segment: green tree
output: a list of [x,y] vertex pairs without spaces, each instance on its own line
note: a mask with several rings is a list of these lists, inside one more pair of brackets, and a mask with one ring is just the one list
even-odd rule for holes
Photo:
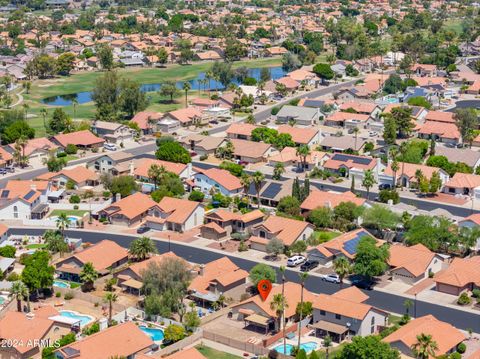
[[298,311],[296,312],[299,314],[298,335],[297,333],[298,339],[297,347],[301,349],[301,339],[302,335],[301,334],[302,327],[300,324],[302,321],[304,316],[306,316],[308,312],[304,310],[306,309],[304,305],[304,293],[305,281],[306,281],[308,277],[308,273],[299,273],[299,277],[300,281],[301,289],[300,304],[299,302],[300,308],[297,307]]
[[53,284],[55,268],[49,264],[50,260],[50,256],[48,252],[44,251],[37,251],[26,258],[24,262],[25,266],[21,274],[22,280],[29,289],[30,293],[34,292],[38,293],[40,289],[50,288]]
[[333,217],[333,211],[331,208],[327,207],[317,207],[309,213],[307,220],[318,228],[328,228],[332,225]]
[[192,330],[193,330],[199,327],[201,323],[201,321],[196,310],[195,311],[195,306],[193,302],[192,309],[192,310],[186,313],[184,317],[184,324],[187,329]]
[[269,280],[272,284],[276,282],[276,271],[271,267],[266,264],[260,263],[258,264],[257,264],[250,270],[249,274],[249,278],[255,289],[257,286],[259,281],[265,279]]
[[462,108],[456,110],[454,117],[456,121],[456,124],[461,134],[462,138],[468,137],[469,133],[478,128],[478,123],[476,110],[472,108]]
[[131,244],[129,250],[130,255],[132,255],[136,260],[141,261],[146,259],[152,254],[157,253],[157,249],[154,242],[151,238],[143,236],[134,240]]
[[94,88],[92,92],[92,100],[94,101],[96,108],[96,112],[95,117],[98,119],[108,121],[116,120],[120,109],[120,98],[121,94],[120,87],[121,79],[116,71],[107,71],[96,79]]
[[301,67],[302,63],[299,59],[298,55],[294,54],[290,52],[286,52],[282,57],[282,69],[288,72],[295,70]]
[[56,71],[59,75],[65,76],[70,74],[74,67],[75,55],[72,53],[68,52],[60,54],[57,58],[55,63]]
[[30,294],[28,288],[23,282],[19,281],[15,281],[14,283],[13,281],[10,291],[10,296],[14,297],[17,302],[17,310],[18,312],[22,312],[22,301],[24,301],[28,299]]
[[63,212],[57,217],[56,222],[56,226],[57,228],[60,232],[63,238],[65,238],[65,230],[69,228],[70,222],[66,213],[64,212]]
[[284,252],[285,248],[284,242],[277,238],[273,238],[268,241],[268,242],[266,246],[266,253],[275,257],[278,257],[278,255]]
[[278,161],[275,165],[272,178],[275,180],[280,180],[282,176],[285,171],[285,169],[283,163],[279,162]]
[[164,82],[163,82],[159,91],[160,96],[168,97],[170,98],[170,102],[173,103],[173,98],[179,95],[180,92],[176,85],[175,81],[168,80]]
[[393,114],[387,113],[386,113],[382,115],[384,121],[384,125],[383,138],[386,144],[391,145],[395,144],[397,137],[397,125],[395,120],[392,115]]
[[317,76],[321,78],[323,84],[324,82],[325,84],[325,80],[329,80],[334,78],[335,74],[333,70],[331,68],[329,64],[323,63],[318,63],[320,64],[316,64],[313,68],[313,71]]
[[[276,314],[277,319],[278,317],[278,328],[282,328],[282,322],[284,315],[285,309],[289,307],[289,305],[285,297],[285,296],[280,293],[274,295],[270,303],[270,309],[274,311]],[[285,350],[285,346],[284,344],[284,348]]]
[[339,277],[341,286],[343,285],[343,281],[345,277],[349,275],[352,271],[352,266],[347,258],[346,258],[342,256],[342,257],[337,258],[333,263],[333,267],[335,272]]
[[437,343],[433,340],[431,335],[429,335],[422,333],[416,336],[416,342],[412,345],[411,349],[416,358],[423,359],[427,359],[436,356],[436,352],[438,349]]
[[171,324],[166,327],[164,331],[164,336],[166,341],[172,343],[176,342],[182,339],[186,336],[186,333],[184,327],[175,324]]
[[375,239],[369,236],[361,238],[356,249],[356,253],[354,261],[353,272],[357,274],[362,275],[369,278],[383,274],[388,268],[387,261],[389,257],[389,250],[388,245],[383,245],[378,247]]
[[370,359],[374,358],[391,359],[399,359],[400,357],[398,350],[391,348],[389,344],[382,341],[379,336],[369,335],[371,336],[354,336],[351,343],[347,343],[343,348],[335,357],[339,359]]
[[154,164],[152,164],[148,170],[147,174],[149,179],[153,182],[155,191],[157,188],[158,183],[162,181],[165,175],[166,171],[165,167],[160,165]]
[[394,107],[391,111],[391,115],[394,120],[396,124],[397,129],[399,133],[399,137],[404,137],[409,136],[414,126],[412,119],[412,108],[408,107]]
[[122,198],[126,197],[137,191],[139,187],[133,176],[124,175],[120,176],[103,175],[101,178],[101,181],[106,189],[112,193],[113,195],[120,194]]
[[438,171],[436,171],[432,173],[429,184],[429,193],[434,194],[439,191],[442,185],[442,182]]
[[141,87],[139,83],[135,81],[127,79],[122,79],[120,83],[118,102],[120,109],[127,114],[128,117],[133,117],[137,112],[142,111],[146,108],[148,103],[145,92],[141,91]]
[[51,253],[54,254],[59,252],[62,257],[62,254],[68,252],[68,245],[65,240],[61,232],[52,230],[48,230],[44,233],[43,238],[46,245],[46,249]]
[[300,203],[298,199],[292,196],[286,196],[282,198],[281,198],[277,206],[277,211],[283,213],[287,214],[289,216],[299,216],[300,214]]
[[376,204],[368,208],[364,211],[362,215],[363,221],[364,226],[382,231],[386,229],[395,230],[401,222],[401,220],[399,216],[388,208],[384,206]]
[[24,140],[31,139],[35,137],[35,130],[29,126],[27,122],[23,120],[16,122],[12,123],[6,126],[2,134],[2,143],[10,144],[15,142],[18,140],[23,138]]
[[52,134],[65,133],[73,131],[73,124],[72,120],[62,108],[58,107],[53,111],[52,118],[48,121],[47,128],[48,132]]
[[16,247],[10,245],[6,245],[1,247],[0,248],[0,255],[1,257],[10,258],[15,258],[16,251]]
[[302,171],[306,171],[305,170],[307,167],[307,158],[310,154],[310,148],[306,145],[300,145],[297,149],[296,155],[300,157],[301,167]]
[[259,171],[256,171],[252,176],[251,178],[252,182],[254,185],[257,196],[257,200],[258,208],[260,208],[260,193],[261,187],[265,178],[265,175]]
[[57,157],[56,152],[55,150],[51,150],[49,153],[48,157],[43,159],[43,164],[45,164],[46,165],[49,172],[59,172],[62,168],[66,166],[67,162],[67,160],[63,157]]
[[372,170],[369,169],[364,172],[364,175],[362,183],[363,187],[365,187],[367,191],[367,199],[369,199],[369,195],[370,189],[376,182],[374,175]]
[[187,150],[181,146],[178,142],[174,142],[172,139],[167,141],[160,141],[162,142],[157,141],[157,150],[155,153],[156,157],[161,160],[178,163],[182,163],[186,164],[191,162],[191,157]]
[[112,69],[113,69],[114,65],[113,52],[111,47],[105,44],[103,44],[98,46],[96,50],[97,56],[98,57],[101,68],[108,71]]
[[187,81],[183,82],[182,88],[185,94],[185,107],[188,107],[188,92],[191,88],[191,84]]
[[115,293],[111,292],[107,292],[104,296],[104,301],[108,303],[109,309],[109,317],[108,321],[111,325],[112,321],[113,305],[118,299],[118,295]]
[[89,291],[94,289],[94,282],[96,281],[98,277],[98,273],[91,262],[87,262],[83,267],[79,275],[80,279],[83,284],[84,288],[84,290]]

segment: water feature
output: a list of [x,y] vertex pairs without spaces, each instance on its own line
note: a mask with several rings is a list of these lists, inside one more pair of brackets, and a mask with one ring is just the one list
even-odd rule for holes
[[[273,349],[279,353],[284,354],[290,355],[292,351],[293,347],[294,346],[290,344],[286,344],[285,349],[286,353],[284,353],[284,344],[280,344],[273,348]],[[312,351],[317,349],[318,345],[317,343],[313,342],[308,342],[304,343],[301,343],[300,348],[305,350],[307,354]]]
[[70,287],[69,283],[62,281],[58,280],[54,280],[53,285],[54,287],[63,288],[70,288]]
[[61,312],[60,310],[60,315],[66,317],[75,319],[80,321],[80,326],[83,327],[90,323],[94,321],[94,319],[92,316],[81,314],[77,312],[66,310],[62,310]]
[[[42,100],[42,103],[54,106],[67,106],[72,105],[72,102],[75,98],[79,104],[87,103],[92,101],[92,91],[88,91],[84,92],[80,92],[72,94],[68,94],[49,97]],[[209,85],[203,85],[198,81],[205,79],[205,72],[200,72],[196,78],[188,81],[190,84],[192,90],[207,89]],[[271,78],[274,80],[285,76],[286,72],[280,67],[270,67]],[[158,91],[161,87],[161,83],[153,83],[151,84],[145,84],[141,85],[141,90],[144,92],[153,92]],[[249,70],[249,76],[258,80],[260,78],[261,68],[253,68]],[[223,85],[215,80],[210,80],[210,87],[212,90],[219,89],[219,90],[223,89]],[[180,89],[182,88],[184,81],[177,81],[176,85]],[[238,85],[239,83],[235,78],[232,82]]]
[[155,328],[151,328],[144,326],[139,326],[139,330],[140,329],[146,334],[154,341],[160,341],[164,339],[164,333],[162,329]]

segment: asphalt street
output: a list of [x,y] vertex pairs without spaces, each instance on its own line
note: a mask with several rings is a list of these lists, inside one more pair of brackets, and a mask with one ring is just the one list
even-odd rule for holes
[[[432,314],[438,319],[450,323],[458,328],[466,330],[470,328],[475,332],[480,332],[480,314],[473,313],[450,307],[446,307],[433,303],[417,300],[411,312],[415,312],[415,305],[416,307],[417,316]],[[205,248],[192,247],[178,242],[158,241],[157,239],[156,243],[159,253],[166,253],[169,249],[177,255],[187,260],[195,263],[204,264],[222,257],[227,256],[237,265],[248,272],[257,262],[250,260],[211,251]],[[370,297],[366,303],[387,311],[401,314],[405,312],[404,303],[405,297],[391,293],[373,290],[364,292]],[[125,248],[129,248],[130,244],[136,237],[131,235],[126,235],[76,230],[67,230],[66,235],[75,238],[82,238],[83,242],[88,242],[94,244],[104,239],[112,240]],[[340,289],[340,285],[325,282],[316,277],[310,276],[306,281],[305,285],[308,290],[314,293],[332,294]],[[17,235],[41,235],[45,229],[21,228],[11,228],[8,234]],[[299,277],[297,272],[287,269],[286,274],[286,280],[299,283]],[[349,286],[344,283],[344,287]],[[280,278],[279,274],[276,278]]]

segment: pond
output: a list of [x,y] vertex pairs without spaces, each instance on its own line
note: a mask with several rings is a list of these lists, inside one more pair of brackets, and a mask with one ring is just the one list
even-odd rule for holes
[[[86,91],[72,94],[68,94],[44,98],[41,102],[48,105],[57,106],[67,106],[72,105],[72,101],[76,99],[78,104],[84,104],[92,101],[92,91]],[[208,85],[203,85],[198,81],[205,79],[205,72],[200,72],[196,78],[188,81],[191,84],[191,90],[208,89]],[[271,78],[274,80],[285,76],[286,72],[280,67],[270,67]],[[161,83],[153,83],[151,84],[145,84],[141,85],[141,90],[144,92],[153,92],[158,91],[161,87]],[[249,76],[258,80],[260,78],[261,68],[253,68],[249,69],[250,73]],[[223,89],[223,85],[215,80],[210,80],[210,88],[213,90],[219,90]],[[182,88],[184,81],[178,81],[176,84],[179,89]],[[239,84],[237,80],[233,80],[232,82],[238,85]]]

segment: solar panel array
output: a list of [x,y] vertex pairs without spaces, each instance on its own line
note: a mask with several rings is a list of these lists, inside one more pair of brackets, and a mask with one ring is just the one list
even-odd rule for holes
[[356,254],[356,251],[359,241],[364,237],[369,235],[365,232],[359,232],[354,238],[349,240],[344,243],[343,248],[351,255]]
[[276,195],[280,192],[282,188],[281,184],[277,183],[270,183],[267,187],[262,193],[261,196],[266,198],[271,199],[275,198]]
[[335,155],[331,158],[334,160],[345,162],[349,161],[350,160],[356,164],[367,165],[373,160],[369,158],[368,158],[353,156],[346,154],[333,154]]
[[308,107],[319,108],[323,106],[325,102],[320,100],[312,100],[306,99],[303,105],[303,106]]
[[8,198],[9,194],[10,191],[8,190],[4,190],[3,192],[2,190],[1,197],[2,198]]
[[36,192],[37,191],[31,190],[24,196],[24,199],[29,200]]

